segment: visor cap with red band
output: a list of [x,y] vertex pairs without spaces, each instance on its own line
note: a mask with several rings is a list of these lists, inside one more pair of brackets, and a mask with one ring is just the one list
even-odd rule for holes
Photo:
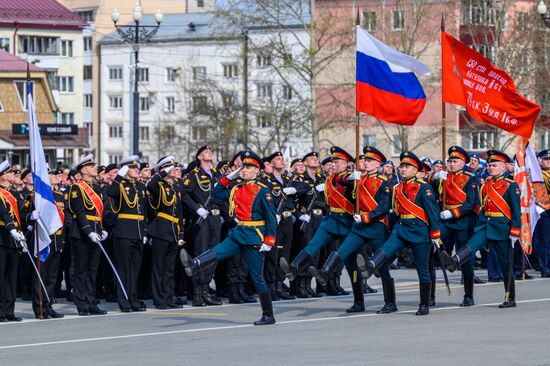
[[506,154],[500,151],[494,150],[491,150],[487,151],[487,162],[494,162],[501,161],[499,162],[509,163],[512,161],[510,157]]
[[470,162],[470,156],[467,152],[466,150],[459,146],[452,146],[448,149],[448,153],[449,159],[454,158],[458,158],[462,160],[467,164]]
[[250,165],[258,167],[260,169],[264,169],[265,167],[263,163],[261,158],[256,154],[255,153],[250,151],[246,151],[241,154],[241,160],[244,166],[245,165]]
[[349,163],[350,162],[354,160],[352,156],[343,149],[337,146],[332,146],[330,150],[333,160],[336,159],[340,159],[345,161]]
[[415,167],[419,170],[423,170],[423,164],[421,161],[413,152],[409,151],[404,151],[406,152],[401,153],[400,158],[401,164],[407,164],[411,165]]
[[365,146],[363,149],[364,158],[368,159],[375,160],[381,163],[386,161],[386,158],[384,154],[374,147],[370,146]]

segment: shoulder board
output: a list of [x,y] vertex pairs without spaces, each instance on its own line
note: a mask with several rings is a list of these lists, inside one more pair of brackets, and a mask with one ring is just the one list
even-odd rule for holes
[[217,173],[217,169],[216,168],[212,168],[211,171],[215,173],[216,171]]
[[427,184],[427,182],[425,180],[421,179],[417,179],[416,181],[422,184]]
[[464,173],[463,174],[470,176],[473,176],[471,177],[475,176],[471,171],[467,170],[466,170],[462,172]]
[[267,188],[267,186],[263,183],[259,181],[257,181],[256,184],[262,187]]
[[194,173],[198,173],[200,168],[199,167],[195,167],[193,170]]
[[387,176],[386,176],[382,174],[378,174],[377,177],[378,178],[384,181],[387,181],[388,180]]
[[516,181],[510,178],[505,178],[504,180],[510,183],[514,183]]

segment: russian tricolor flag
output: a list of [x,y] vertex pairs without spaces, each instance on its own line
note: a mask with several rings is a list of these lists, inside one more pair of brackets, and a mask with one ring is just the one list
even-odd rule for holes
[[426,103],[426,96],[420,83],[414,73],[429,74],[429,68],[419,61],[390,47],[376,39],[361,27],[357,25],[356,76],[356,110],[375,117],[387,122],[403,125],[413,125],[423,110]]

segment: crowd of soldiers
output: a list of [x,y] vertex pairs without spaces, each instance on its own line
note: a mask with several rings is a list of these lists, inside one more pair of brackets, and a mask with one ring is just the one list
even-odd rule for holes
[[[365,281],[373,274],[381,278],[385,304],[377,313],[390,313],[398,310],[394,282],[390,272],[398,259],[408,258],[418,273],[420,296],[418,315],[429,314],[429,306],[435,306],[435,263],[450,271],[461,268],[464,291],[462,306],[474,305],[473,283],[484,282],[473,275],[477,252],[486,253],[490,280],[503,281],[506,295],[501,308],[515,307],[515,281],[523,254],[518,241],[521,220],[519,187],[513,179],[513,160],[503,152],[488,150],[486,167],[480,166],[481,158],[456,145],[449,148],[446,162],[417,157],[412,151],[402,152],[398,168],[375,147],[365,146],[358,161],[342,148],[333,146],[323,162],[315,151],[292,161],[288,167],[281,151],[262,158],[250,151],[242,151],[214,166],[211,147],[203,146],[196,153],[195,160],[184,167],[171,156],[162,157],[154,167],[133,155],[115,164],[99,167],[89,154],[71,169],[50,169],[50,183],[63,226],[51,236],[50,252],[45,260],[33,264],[36,229],[39,214],[34,208],[33,180],[30,170],[18,171],[5,160],[0,168],[0,321],[21,321],[14,313],[16,297],[31,301],[37,319],[64,317],[52,307],[61,296],[74,303],[80,316],[107,313],[99,307],[100,301],[117,302],[121,312],[145,312],[149,299],[157,309],[180,308],[190,300],[192,306],[222,305],[221,297],[234,304],[261,302],[262,314],[256,325],[274,324],[272,301],[349,294],[339,284],[344,267],[352,282],[353,304],[346,312],[365,312],[364,293],[374,291]],[[535,248],[542,277],[550,277],[550,212],[540,209],[541,217],[535,231]],[[550,151],[538,153],[547,188],[550,192]]]

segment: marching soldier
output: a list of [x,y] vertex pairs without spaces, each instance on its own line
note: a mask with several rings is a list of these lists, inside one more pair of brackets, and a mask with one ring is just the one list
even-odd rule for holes
[[[535,228],[533,238],[533,244],[536,251],[542,279],[543,278],[550,278],[550,209],[546,209],[546,211],[541,207],[537,205],[537,209],[540,213],[540,217]],[[548,194],[550,197],[550,150],[547,149],[540,152],[537,156],[540,160],[545,186]]]
[[[219,174],[213,165],[213,155],[209,146],[202,146],[197,152],[195,157],[199,163],[189,174],[183,182],[182,200],[189,210],[194,213],[191,219],[192,247],[191,252],[196,256],[213,247],[212,246],[220,241],[222,220],[220,214],[220,205],[212,195],[212,190],[219,179]],[[193,284],[193,306],[216,305],[222,305],[220,299],[213,296],[209,293],[209,287],[208,283],[204,283],[199,277],[192,278]]]
[[[458,252],[466,245],[473,233],[479,208],[479,189],[475,175],[466,167],[470,160],[468,153],[460,146],[452,146],[448,149],[449,163],[449,173],[443,170],[436,173],[433,185],[438,195],[438,200],[441,204],[441,238],[446,247],[452,254],[453,244]],[[467,261],[462,266],[462,273],[464,277],[464,299],[460,306],[474,306],[473,292],[474,282],[474,273],[472,261]],[[432,284],[432,292],[435,287]]]
[[178,247],[184,245],[183,205],[181,199],[181,193],[175,186],[176,174],[174,156],[168,156],[160,159],[154,168],[156,172],[152,177],[147,187],[149,194],[151,208],[156,212],[148,228],[148,234],[152,239],[152,283],[153,303],[158,309],[181,308],[182,306],[176,303],[174,274]]
[[299,272],[311,265],[313,257],[324,247],[330,244],[335,240],[343,241],[350,232],[353,224],[354,204],[353,192],[354,188],[354,184],[349,182],[360,178],[361,174],[357,170],[350,174],[346,171],[348,164],[353,160],[352,156],[340,147],[334,146],[331,149],[333,164],[331,173],[326,180],[324,189],[326,202],[330,208],[328,215],[321,221],[320,225],[312,239],[302,251],[298,254],[290,264],[283,256],[280,261],[280,265],[289,280],[294,280]]
[[114,254],[119,275],[126,292],[127,298],[118,282],[117,284],[117,300],[121,312],[146,311],[144,304],[139,302],[137,296],[137,282],[142,258],[143,246],[147,240],[146,224],[148,203],[145,185],[139,181],[139,157],[134,155],[120,161],[118,173],[109,187],[107,193],[110,199],[110,205],[112,212],[116,215],[117,220],[112,232],[114,243]]
[[69,193],[69,210],[73,217],[73,224],[71,228],[71,272],[74,300],[79,316],[85,316],[91,314],[102,315],[108,313],[97,306],[96,291],[96,279],[101,253],[99,246],[102,240],[107,239],[107,232],[104,230],[102,220],[104,208],[100,189],[92,183],[97,174],[97,167],[91,154],[83,158],[74,168],[80,176],[81,180],[77,180],[71,187]]
[[[277,224],[275,210],[269,190],[258,178],[259,173],[263,166],[260,157],[251,152],[246,152],[241,156],[243,167],[222,178],[212,192],[214,196],[221,200],[229,200],[230,206],[230,214],[235,216],[238,221],[238,226],[232,229],[225,240],[194,259],[183,249],[180,254],[180,258],[189,276],[201,272],[210,279],[217,263],[221,260],[231,257],[238,253],[242,253],[248,266],[254,284],[259,296],[262,309],[262,317],[253,325],[265,325],[275,323],[270,292],[263,275],[263,266],[265,258],[265,252],[269,252],[275,243],[275,236]],[[232,186],[231,181],[240,176],[245,181]]]
[[27,247],[25,241],[25,237],[21,231],[21,219],[16,198],[9,192],[11,180],[13,179],[13,172],[11,171],[9,162],[6,160],[0,164],[0,322],[13,321],[22,321],[21,317],[15,316],[14,311],[15,307],[18,266],[19,261],[18,254],[19,250],[26,251]]
[[504,153],[489,149],[487,159],[489,176],[481,190],[482,211],[472,237],[451,259],[449,270],[452,271],[469,261],[471,256],[488,243],[490,250],[495,250],[504,276],[504,285],[506,293],[505,301],[498,308],[508,308],[516,306],[515,297],[515,285],[511,265],[513,261],[513,248],[519,238],[521,221],[520,202],[520,191],[516,182],[505,175],[506,169],[506,164],[511,159]]
[[[64,194],[59,191],[59,186],[62,172],[57,169],[49,172],[53,195],[60,218],[63,225],[57,232],[50,236],[50,251],[45,261],[41,263],[40,270],[40,275],[49,296],[53,296],[60,265],[61,258],[61,254],[64,248],[64,240],[65,228],[70,227],[71,223],[71,219],[66,217],[65,212],[67,202]],[[36,273],[33,275],[32,288],[32,305],[36,320],[40,318],[40,297],[39,293],[42,292],[44,311],[42,315],[42,319],[57,318],[63,318],[64,315],[55,311],[52,306],[51,297],[50,302],[46,301],[43,291]],[[21,213],[22,219],[25,221],[31,237],[35,233],[34,229],[36,220],[38,216],[38,211],[35,211],[34,202],[34,193],[30,193],[25,200]],[[31,251],[35,251],[34,245]]]
[[[349,313],[365,311],[364,302],[362,278],[357,271],[355,254],[366,242],[375,250],[380,249],[388,235],[388,221],[387,214],[390,208],[391,190],[388,179],[382,174],[378,173],[380,163],[386,160],[384,155],[377,149],[367,145],[363,150],[365,160],[364,164],[366,173],[361,178],[356,191],[359,196],[359,214],[354,214],[354,223],[351,232],[337,250],[332,252],[320,270],[313,266],[309,267],[311,272],[320,284],[325,284],[335,270],[344,263],[352,282],[354,304],[345,311]],[[388,313],[397,311],[395,300],[395,290],[394,281],[389,272],[388,265],[384,264],[379,271],[383,283],[385,305],[377,313]]]
[[420,304],[416,315],[425,315],[429,313],[430,286],[431,278],[428,266],[429,255],[432,245],[439,245],[440,230],[439,225],[439,210],[432,187],[423,180],[416,178],[417,172],[422,169],[422,163],[418,157],[410,151],[405,151],[400,156],[401,163],[400,168],[402,180],[394,190],[393,195],[394,210],[398,217],[398,222],[394,227],[388,239],[381,248],[379,248],[367,262],[360,254],[357,258],[357,265],[367,279],[375,270],[380,268],[387,260],[406,246],[411,246],[419,279],[420,295]]
[[[27,255],[23,255],[20,260],[19,267],[19,283],[22,301],[32,301],[32,286],[33,268]],[[17,199],[18,207],[22,207],[26,198],[34,191],[34,186],[31,171],[28,167],[21,172],[22,189],[18,191],[13,187],[10,188],[10,193]],[[24,234],[28,242],[32,242],[28,232],[27,232],[23,226],[21,230]]]

